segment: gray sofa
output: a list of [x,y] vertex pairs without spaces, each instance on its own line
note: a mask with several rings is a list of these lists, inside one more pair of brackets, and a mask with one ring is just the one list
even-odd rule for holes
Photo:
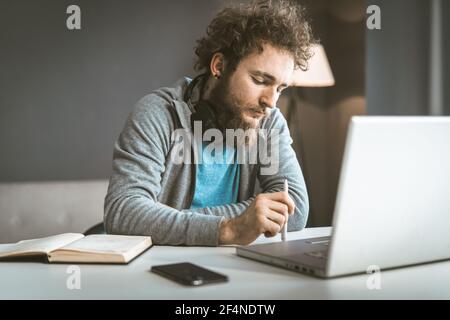
[[[76,232],[83,233],[89,229],[94,233],[101,233],[101,227],[96,224],[103,222],[103,204],[108,185],[108,180],[93,180],[89,181],[63,181],[12,183],[0,183],[0,243],[9,243],[21,240],[41,237],[68,232]],[[96,228],[91,229],[95,224]]]

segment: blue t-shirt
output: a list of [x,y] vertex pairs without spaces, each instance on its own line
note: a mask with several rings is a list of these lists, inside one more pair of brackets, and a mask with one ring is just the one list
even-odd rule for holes
[[223,152],[216,153],[213,148],[207,149],[208,144],[203,143],[202,158],[202,163],[197,164],[195,192],[191,206],[191,208],[200,208],[224,205],[237,202],[239,185],[240,171],[240,167],[236,160],[236,150],[231,147],[223,146]]

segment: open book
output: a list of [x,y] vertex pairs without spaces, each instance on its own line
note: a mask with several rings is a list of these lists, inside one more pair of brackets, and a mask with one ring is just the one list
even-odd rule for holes
[[49,262],[94,263],[111,263],[126,264],[152,245],[151,237],[141,236],[107,235],[90,235],[86,236],[78,233],[65,233],[57,235],[43,238],[20,241],[16,243],[0,245],[0,259],[31,256],[46,255]]

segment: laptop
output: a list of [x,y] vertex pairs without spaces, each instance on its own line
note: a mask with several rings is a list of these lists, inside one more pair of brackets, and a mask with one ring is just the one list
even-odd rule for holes
[[331,237],[326,237],[260,244],[237,247],[237,255],[315,276],[325,278],[368,272],[374,266],[380,270],[449,259],[450,255],[450,117],[395,116],[391,117],[375,116],[355,116],[350,120],[333,216]]

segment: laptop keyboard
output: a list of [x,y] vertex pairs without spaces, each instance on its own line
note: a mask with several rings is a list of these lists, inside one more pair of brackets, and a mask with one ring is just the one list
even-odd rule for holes
[[326,259],[327,257],[327,250],[322,250],[324,251],[314,251],[305,253],[305,255],[315,258],[320,259]]
[[328,246],[330,241],[329,239],[324,239],[326,240],[307,240],[306,243],[311,244],[321,244],[327,246]]
[[318,238],[306,240],[306,244],[317,245],[321,245],[325,247],[327,249],[323,250],[317,250],[304,253],[305,255],[318,259],[326,259],[328,254],[328,248],[330,241],[331,237],[328,237],[324,238]]

